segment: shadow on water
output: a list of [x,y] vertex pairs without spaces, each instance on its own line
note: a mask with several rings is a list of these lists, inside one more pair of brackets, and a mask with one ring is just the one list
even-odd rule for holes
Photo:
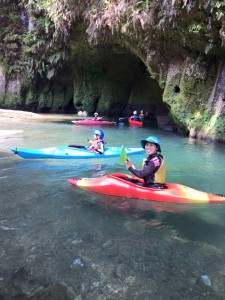
[[218,205],[214,204],[212,205],[206,205],[201,207],[196,210],[194,209],[191,213],[183,214],[182,217],[179,215],[175,215],[171,216],[170,214],[165,215],[165,221],[178,231],[183,238],[201,243],[201,242],[213,245],[222,249],[225,250],[225,238],[224,234],[225,228],[225,222],[220,220],[225,220],[225,204],[220,204]]
[[225,230],[225,221],[221,222],[221,219],[225,220],[225,204],[214,204],[210,205],[206,204],[201,205],[201,204],[178,204],[149,201],[145,201],[134,199],[119,198],[105,195],[96,195],[91,197],[91,200],[86,199],[85,201],[93,205],[97,205],[113,213],[118,212],[135,219],[139,219],[145,222],[149,226],[153,226],[160,229],[170,227],[177,231],[181,237],[187,240],[210,244],[225,250],[225,238],[224,234]]

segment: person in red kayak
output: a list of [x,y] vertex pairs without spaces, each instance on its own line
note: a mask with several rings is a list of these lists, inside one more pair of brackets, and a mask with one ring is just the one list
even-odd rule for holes
[[94,118],[91,119],[97,121],[103,120],[101,119],[103,118],[99,116],[97,112],[94,113]]
[[93,131],[94,135],[94,141],[88,139],[88,144],[90,145],[87,149],[97,154],[103,154],[104,152],[105,143],[103,139],[104,137],[104,133],[103,131],[99,129],[96,129]]
[[139,116],[140,119],[144,119],[145,115],[143,110],[141,110]]
[[136,176],[143,179],[144,181],[144,186],[148,187],[157,188],[164,188],[165,186],[166,174],[166,164],[165,160],[161,154],[161,149],[159,139],[153,136],[149,136],[146,140],[141,140],[141,146],[146,150],[146,154],[148,155],[147,159],[144,160],[143,168],[141,169],[135,169],[134,165],[133,167],[129,158],[126,161],[126,166],[129,171]]
[[137,113],[137,111],[134,111],[133,114],[134,115],[130,117],[131,120],[136,121],[141,121]]

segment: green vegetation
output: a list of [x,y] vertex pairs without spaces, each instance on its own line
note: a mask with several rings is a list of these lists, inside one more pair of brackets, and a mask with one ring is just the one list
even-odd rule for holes
[[[122,110],[126,103],[131,106],[141,102],[144,94],[140,95],[136,86],[136,94],[132,90],[137,82],[143,68],[161,89],[146,98],[143,102],[146,106],[146,99],[152,99],[152,104],[163,92],[163,100],[170,109],[173,117],[179,126],[187,132],[194,127],[199,130],[204,128],[213,132],[211,123],[220,135],[220,128],[224,128],[222,119],[220,115],[212,122],[212,117],[216,116],[209,104],[209,99],[217,77],[218,60],[224,60],[225,34],[225,5],[223,0],[173,0],[169,1],[149,0],[120,1],[106,0],[0,0],[1,9],[0,22],[4,25],[0,33],[0,58],[6,80],[5,85],[7,90],[10,80],[19,80],[21,84],[21,100],[8,94],[1,97],[0,103],[11,105],[23,105],[28,107],[35,105],[42,109],[56,109],[73,102],[75,107],[93,111],[97,108],[103,112],[108,111],[114,113],[119,106]],[[118,70],[121,60],[118,56],[133,55],[132,66],[124,64],[119,73],[124,78],[118,78],[114,68]],[[180,88],[180,92],[173,92],[176,86]],[[130,76],[126,74],[125,70],[132,70]],[[174,64],[178,59],[180,63]]]

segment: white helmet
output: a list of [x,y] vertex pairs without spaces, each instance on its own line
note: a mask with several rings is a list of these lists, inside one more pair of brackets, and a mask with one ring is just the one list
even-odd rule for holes
[[96,112],[93,114],[96,116],[98,116],[98,113]]

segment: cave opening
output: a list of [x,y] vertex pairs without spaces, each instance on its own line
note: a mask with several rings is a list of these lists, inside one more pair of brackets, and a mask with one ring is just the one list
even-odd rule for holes
[[[99,45],[93,48],[89,45],[81,49],[76,48],[77,52],[71,52],[68,65],[63,68],[67,71],[63,75],[62,81],[67,90],[71,89],[71,81],[72,83],[72,95],[73,99],[65,107],[65,111],[71,112],[74,105],[74,111],[85,110],[90,114],[94,111],[110,117],[115,116],[126,116],[131,115],[134,110],[147,112],[148,115],[156,118],[157,114],[164,114],[168,110],[163,100],[163,90],[159,85],[156,79],[152,78],[148,68],[143,61],[128,50],[117,45],[116,49],[110,45]],[[57,81],[60,82],[60,77]]]

